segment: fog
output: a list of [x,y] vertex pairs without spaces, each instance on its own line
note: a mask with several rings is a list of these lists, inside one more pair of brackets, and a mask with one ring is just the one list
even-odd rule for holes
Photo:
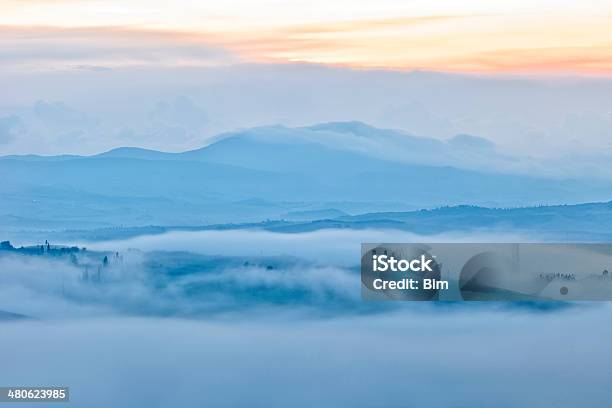
[[430,407],[473,406],[517,407],[521,406],[606,407],[612,402],[609,389],[612,326],[610,322],[610,305],[567,310],[561,313],[532,314],[523,312],[451,311],[436,314],[405,311],[380,315],[319,320],[294,319],[278,321],[267,319],[216,322],[168,319],[138,319],[1,323],[0,359],[9,370],[0,370],[0,384],[70,386],[71,403],[59,406],[84,407],[228,406],[333,407],[426,406]]
[[0,101],[0,154],[22,153],[55,154],[69,153],[90,154],[121,146],[136,146],[171,151],[177,151],[204,146],[218,133],[255,126],[278,124],[300,126],[323,122],[359,120],[379,127],[402,129],[419,136],[447,139],[465,133],[489,139],[506,151],[525,157],[535,156],[553,158],[551,165],[566,167],[569,158],[587,168],[594,162],[605,163],[609,156],[612,113],[607,102],[612,88],[612,81],[606,78],[556,78],[461,75],[419,72],[399,72],[380,70],[355,70],[303,64],[231,64],[218,67],[183,68],[173,67],[160,68],[146,67],[110,68],[69,64],[46,70],[2,70],[0,81],[3,97]]
[[[473,406],[520,407],[524,406],[607,407],[612,402],[608,387],[610,375],[611,306],[607,303],[555,303],[547,307],[509,303],[362,302],[357,271],[360,241],[429,242],[522,241],[519,235],[484,233],[467,236],[459,232],[425,237],[399,231],[329,230],[298,234],[282,234],[263,231],[218,231],[178,232],[119,241],[87,243],[88,250],[78,255],[77,264],[43,256],[4,255],[0,257],[0,310],[30,316],[16,320],[0,320],[0,362],[0,384],[70,386],[71,402],[55,406],[86,407],[134,407],[253,406],[286,407]],[[98,283],[82,280],[82,263],[100,261],[101,250],[121,251],[119,260],[112,258]],[[166,267],[193,267],[189,273],[167,273]]]
[[361,243],[426,242],[536,242],[546,240],[546,235],[533,233],[525,234],[491,230],[479,232],[450,231],[441,234],[423,235],[398,230],[356,229],[326,229],[312,232],[298,233],[279,233],[261,230],[245,230],[177,231],[154,235],[145,235],[125,240],[98,242],[80,242],[79,245],[98,250],[125,250],[131,248],[137,248],[144,251],[161,250],[178,251],[182,250],[211,255],[242,256],[256,256],[263,255],[272,256],[289,255],[310,260],[319,263],[330,263],[335,265],[352,266],[359,264],[360,250]]
[[358,304],[360,297],[360,280],[354,270],[328,265],[316,265],[296,261],[269,270],[266,263],[245,265],[220,258],[203,260],[185,253],[179,254],[180,262],[190,262],[191,270],[189,274],[181,274],[173,269],[175,259],[162,266],[159,262],[165,262],[152,254],[131,251],[123,255],[121,263],[113,263],[99,271],[99,279],[95,267],[89,269],[89,279],[84,278],[85,269],[66,262],[39,257],[15,256],[0,256],[0,311],[15,313],[36,319],[51,320],[71,318],[91,318],[107,316],[176,316],[202,318],[234,313],[260,315],[275,310],[280,316],[287,310],[296,313],[308,312],[332,314],[359,313],[363,308],[358,305],[353,309],[347,309],[347,304]]
[[[336,316],[386,311],[400,306],[361,302],[359,271],[361,242],[525,242],[538,240],[534,235],[528,239],[520,234],[484,233],[467,234],[458,232],[426,236],[391,230],[322,230],[313,232],[289,234],[257,230],[229,230],[225,231],[170,232],[165,234],[140,236],[126,240],[77,243],[79,247],[88,247],[74,258],[49,256],[6,254],[0,257],[0,311],[15,313],[38,319],[54,319],[120,316],[176,316],[192,318],[207,318],[231,314],[256,317],[273,314],[282,315],[287,312],[299,314]],[[106,268],[101,265],[106,253],[110,261]]]

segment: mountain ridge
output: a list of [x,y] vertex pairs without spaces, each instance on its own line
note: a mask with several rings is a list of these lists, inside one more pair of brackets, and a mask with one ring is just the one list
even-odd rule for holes
[[[456,137],[468,137],[473,140],[478,140],[490,147],[496,146],[493,142],[481,137],[462,134],[456,135],[446,140],[413,135],[408,132],[398,129],[378,128],[359,121],[322,122],[310,126],[290,127],[279,125],[260,126],[231,132],[226,132],[213,137],[211,143],[197,148],[176,152],[168,152],[160,150],[134,146],[118,146],[102,152],[89,155],[64,154],[60,155],[39,155],[33,154],[0,156],[0,159],[8,158],[19,159],[45,160],[62,159],[73,159],[89,157],[110,157],[156,159],[181,159],[185,158],[198,159],[212,147],[220,143],[226,143],[230,141],[245,141],[272,144],[280,143],[285,144],[297,143],[301,145],[308,144],[319,144],[335,150],[341,150],[353,152],[367,153],[364,149],[358,150],[351,150],[342,144],[347,141],[338,139],[338,135],[345,138],[349,135],[355,136],[362,141],[371,141],[380,139],[387,143],[392,139],[398,142],[417,145],[421,148],[435,149],[455,145]],[[334,143],[330,143],[330,139],[335,138]]]
[[[0,226],[28,226],[65,224],[67,228],[83,225],[136,225],[193,223],[253,222],[297,213],[297,217],[312,217],[305,212],[332,209],[345,213],[393,211],[461,204],[506,207],[561,203],[571,204],[583,201],[605,201],[612,198],[612,184],[585,179],[554,179],[538,173],[526,174],[453,166],[454,157],[469,161],[481,157],[502,161],[490,145],[470,136],[459,137],[460,149],[431,152],[430,146],[445,146],[448,150],[453,143],[421,138],[414,144],[411,136],[388,129],[377,129],[359,122],[333,122],[315,126],[317,130],[279,126],[250,129],[232,134],[200,149],[177,153],[173,153],[130,147],[116,149],[94,156],[59,156],[47,158],[17,157],[0,158],[0,174],[5,175],[0,195]],[[409,160],[398,160],[404,154]]]
[[[136,236],[161,234],[173,231],[190,231],[263,230],[281,233],[300,233],[331,229],[349,229],[353,230],[374,229],[388,229],[430,235],[459,231],[463,233],[476,231],[483,233],[501,231],[508,234],[516,233],[524,234],[534,240],[552,238],[558,241],[605,242],[612,240],[612,202],[594,202],[574,205],[564,205],[509,208],[495,208],[461,205],[401,212],[373,213],[350,215],[342,215],[334,218],[294,219],[284,216],[278,219],[247,223],[232,223],[201,225],[150,225],[135,227],[80,229],[61,231],[46,231],[41,237],[53,236],[68,239],[83,239],[97,241],[116,239],[125,239]],[[319,213],[336,213],[337,210],[330,209]]]

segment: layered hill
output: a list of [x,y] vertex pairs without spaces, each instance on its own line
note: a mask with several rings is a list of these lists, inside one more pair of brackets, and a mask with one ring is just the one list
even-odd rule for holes
[[590,201],[605,201],[612,197],[612,184],[583,179],[558,179],[512,170],[510,164],[518,160],[503,154],[488,140],[468,135],[458,135],[447,141],[413,136],[400,131],[373,128],[359,122],[343,122],[296,128],[278,126],[249,129],[219,136],[214,142],[202,148],[180,153],[172,153],[136,148],[119,148],[93,156],[8,156],[0,158],[0,171],[3,181],[0,190],[0,226],[7,228],[96,228],[108,226],[169,225],[196,225],[233,222],[253,222],[269,219],[311,217],[308,212],[347,214],[406,210],[464,204],[497,207],[529,206],[544,203],[574,203]]

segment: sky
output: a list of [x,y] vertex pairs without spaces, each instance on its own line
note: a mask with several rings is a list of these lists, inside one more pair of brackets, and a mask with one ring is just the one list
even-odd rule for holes
[[251,0],[208,1],[179,0],[171,2],[156,0],[1,0],[0,5],[1,58],[3,65],[23,68],[48,67],[64,63],[111,67],[148,64],[201,66],[240,62],[307,62],[359,68],[377,68],[494,73],[503,72],[612,74],[612,2],[605,0],[595,0],[588,2],[543,0],[517,0],[513,1],[467,0],[409,1],[381,0],[374,2],[311,0],[307,1]]
[[382,128],[401,129],[415,135],[446,140],[463,133],[485,138],[504,149],[527,156],[554,156],[560,161],[610,162],[612,117],[609,100],[612,85],[612,4],[609,0],[577,1],[530,0],[502,1],[479,0],[395,1],[358,2],[341,0],[277,1],[229,0],[225,1],[0,0],[0,154],[93,154],[121,146],[135,146],[168,151],[181,151],[205,146],[223,132],[268,125],[305,126],[328,121],[361,121]]

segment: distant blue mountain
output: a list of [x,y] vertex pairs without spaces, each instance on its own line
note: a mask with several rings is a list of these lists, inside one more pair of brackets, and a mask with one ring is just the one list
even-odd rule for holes
[[[571,205],[545,206],[514,208],[486,208],[466,205],[414,211],[370,213],[351,216],[335,210],[292,212],[283,215],[280,219],[251,223],[230,223],[202,225],[178,224],[174,225],[100,228],[50,232],[46,230],[36,233],[26,233],[28,239],[42,242],[46,239],[68,242],[77,240],[100,241],[129,238],[142,235],[153,235],[176,231],[233,230],[264,230],[283,233],[302,233],[328,229],[375,230],[393,229],[426,235],[438,234],[448,232],[460,232],[464,234],[473,232],[494,234],[501,233],[514,233],[534,241],[565,242],[612,242],[612,202]],[[2,239],[12,239],[10,235],[4,235]]]
[[332,122],[307,127],[293,128],[282,126],[272,126],[253,128],[221,135],[215,138],[215,142],[205,147],[180,153],[169,153],[134,147],[121,147],[93,156],[100,157],[129,158],[153,160],[181,160],[206,161],[274,171],[291,170],[306,162],[311,170],[318,155],[325,155],[317,161],[327,163],[329,158],[337,160],[345,154],[407,164],[433,165],[437,166],[441,165],[467,169],[479,169],[498,165],[502,162],[510,159],[496,150],[495,145],[489,140],[475,136],[462,134],[445,141],[431,138],[414,136],[403,131],[388,129],[379,129],[360,122]]
[[175,158],[175,154],[146,149],[135,147],[119,147],[103,153],[94,156],[94,157],[111,158],[131,158],[135,159],[158,160],[171,159]]
[[[338,171],[368,164],[378,168],[381,160],[388,163],[414,164],[432,166],[450,166],[465,169],[476,169],[491,168],[510,159],[495,150],[493,143],[485,139],[467,135],[459,135],[448,141],[414,136],[402,131],[375,128],[359,122],[333,122],[308,127],[292,128],[281,126],[260,127],[224,135],[217,142],[203,148],[178,154],[182,158],[208,161],[274,171],[302,171],[315,172]],[[365,157],[375,162],[364,161]]]
[[327,219],[334,219],[346,216],[348,216],[348,214],[340,210],[331,208],[329,209],[316,210],[298,211],[291,211],[283,215],[282,214],[282,218],[287,220],[294,221],[307,221]]
[[392,228],[426,234],[431,234],[450,231],[516,231],[529,232],[541,235],[548,234],[556,239],[603,240],[607,242],[612,238],[612,201],[603,203],[588,203],[573,205],[562,205],[507,208],[487,208],[467,205],[444,207],[427,210],[400,212],[377,212],[351,216],[347,215],[308,222],[294,222],[265,226],[266,229],[287,232],[301,232],[329,228],[351,228],[355,229],[372,228]]
[[256,128],[224,135],[206,147],[182,153],[169,153],[137,148],[119,148],[94,156],[61,156],[40,158],[13,156],[0,158],[0,171],[3,176],[0,212],[0,226],[20,227],[98,227],[120,225],[179,225],[255,221],[269,218],[276,219],[298,212],[337,210],[348,214],[437,207],[444,205],[471,204],[491,207],[536,205],[542,203],[575,203],[589,201],[606,201],[612,197],[612,185],[587,180],[563,180],[483,169],[468,169],[456,161],[465,157],[505,163],[506,158],[487,140],[462,134],[449,141],[415,137],[398,131],[374,128],[358,122],[341,122],[298,128],[280,126]]

